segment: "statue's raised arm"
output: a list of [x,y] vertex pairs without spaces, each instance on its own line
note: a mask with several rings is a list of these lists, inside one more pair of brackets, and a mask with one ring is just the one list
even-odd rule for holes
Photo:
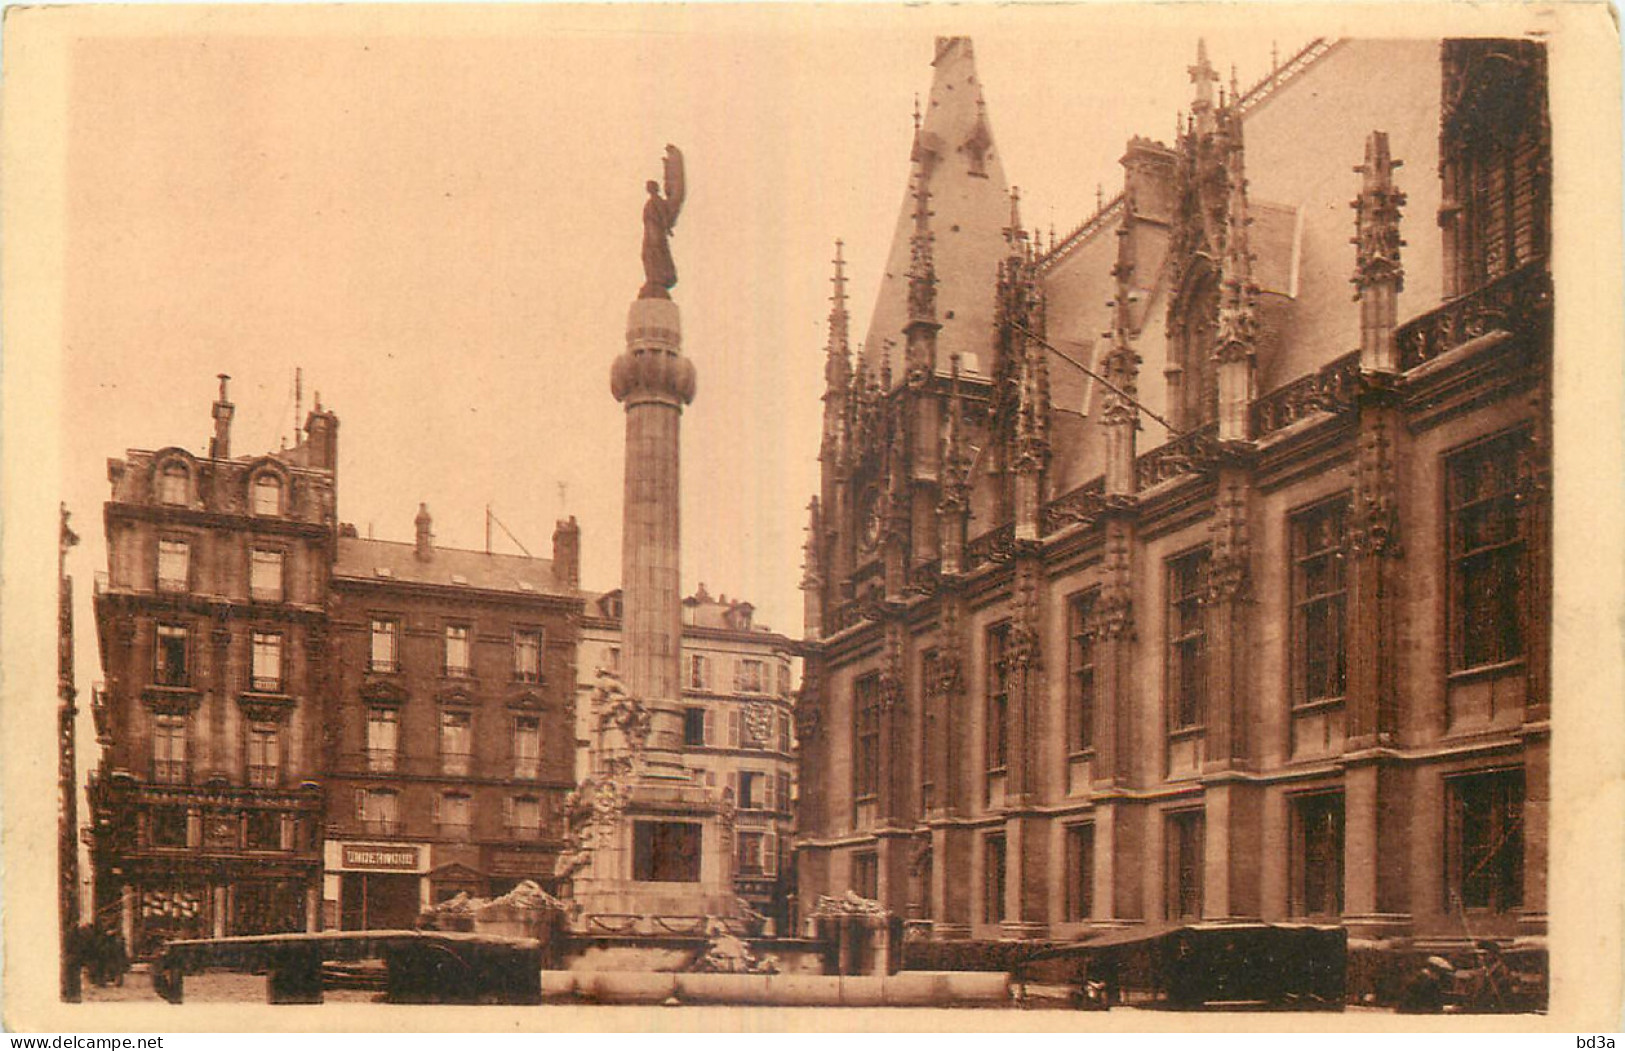
[[643,212],[644,236],[642,253],[646,279],[639,298],[670,298],[669,291],[678,282],[669,242],[685,197],[684,167],[682,154],[675,146],[668,144],[663,162],[664,174],[664,198],[659,184],[652,180],[645,183],[649,196]]

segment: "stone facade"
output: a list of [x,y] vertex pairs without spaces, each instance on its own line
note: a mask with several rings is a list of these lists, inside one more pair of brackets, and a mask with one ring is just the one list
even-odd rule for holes
[[419,909],[463,892],[476,896],[500,895],[524,878],[555,890],[555,865],[562,845],[564,800],[573,787],[573,688],[581,597],[571,584],[578,572],[579,531],[572,519],[558,523],[551,560],[436,547],[431,518],[423,508],[415,544],[340,536],[332,584],[332,628],[337,660],[328,709],[326,923],[344,929],[410,925]]
[[118,925],[133,953],[148,954],[161,940],[344,927],[410,927],[423,906],[459,891],[499,893],[522,877],[550,883],[562,838],[563,800],[573,785],[574,664],[579,616],[579,531],[572,520],[559,524],[553,561],[434,547],[427,509],[421,511],[414,545],[361,539],[336,517],[337,416],[317,405],[300,444],[261,457],[231,457],[231,405],[223,376],[208,456],[173,447],[108,461],[112,495],[105,507],[109,566],[96,580],[95,609],[105,682],[95,691],[92,708],[102,755],[90,778],[94,895],[99,922]]
[[113,494],[105,507],[109,569],[97,575],[94,602],[104,681],[93,697],[93,716],[102,754],[89,783],[94,897],[98,921],[119,929],[134,953],[146,952],[160,939],[312,929],[319,924],[322,708],[331,637],[326,602],[336,533],[334,479],[338,420],[319,406],[307,419],[305,442],[272,455],[232,459],[229,450],[230,404],[223,376],[208,457],[176,447],[130,453],[107,464]]
[[[981,215],[1003,176],[974,160],[992,151],[986,106],[932,106],[918,131],[892,257],[909,260],[875,312],[891,326],[852,354],[840,255],[827,354],[821,490],[812,505],[805,571],[807,659],[797,710],[801,775],[797,869],[801,906],[850,889],[927,924],[936,938],[1072,938],[1103,927],[1191,920],[1310,918],[1425,943],[1544,934],[1548,739],[1550,379],[1549,154],[1543,50],[1532,43],[1315,41],[1254,86],[1222,85],[1204,50],[1190,69],[1195,96],[1172,145],[1136,137],[1124,151],[1124,189],[1070,234],[1043,247],[1023,226],[1012,194],[998,246],[941,228],[938,200]],[[978,335],[985,357],[941,341],[951,296],[982,296],[994,309]],[[938,42],[932,100],[975,78],[969,41]],[[877,337],[893,339],[899,357],[873,359]]]

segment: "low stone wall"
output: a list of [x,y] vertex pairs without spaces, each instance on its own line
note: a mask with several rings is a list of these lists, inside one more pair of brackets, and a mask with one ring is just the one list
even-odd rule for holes
[[[614,936],[587,936],[572,934],[561,937],[556,965],[575,972],[676,972],[688,970],[705,952],[709,943],[705,937],[658,937],[634,935]],[[759,959],[774,956],[780,974],[823,974],[825,948],[819,943],[804,939],[758,938],[746,940],[749,949]]]
[[545,1001],[574,1000],[594,1003],[644,1005],[664,1003],[754,1005],[875,1007],[1009,1006],[1010,1000],[1008,975],[983,972],[909,972],[891,976],[829,976],[810,974],[747,975],[593,971],[543,971],[542,992]]
[[1057,946],[1063,943],[1043,941],[1007,941],[967,940],[937,941],[912,939],[904,942],[902,953],[902,966],[905,971],[948,971],[1003,972],[1012,971],[1021,963],[1034,954]]

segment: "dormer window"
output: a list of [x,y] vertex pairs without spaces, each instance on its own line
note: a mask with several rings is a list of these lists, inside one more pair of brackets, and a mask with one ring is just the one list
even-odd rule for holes
[[264,474],[255,479],[252,488],[252,497],[253,513],[257,515],[275,516],[282,514],[282,481],[274,475]]
[[186,466],[179,462],[170,462],[162,468],[159,478],[158,496],[161,503],[176,506],[185,506],[188,502],[188,495],[190,475]]

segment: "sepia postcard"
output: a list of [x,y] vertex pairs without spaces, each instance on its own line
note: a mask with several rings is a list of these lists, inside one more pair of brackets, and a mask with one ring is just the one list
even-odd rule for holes
[[1618,1031],[1622,1016],[1620,85],[1618,27],[1603,4],[1080,5],[11,6],[4,15],[3,346],[4,1026],[15,1031]]

